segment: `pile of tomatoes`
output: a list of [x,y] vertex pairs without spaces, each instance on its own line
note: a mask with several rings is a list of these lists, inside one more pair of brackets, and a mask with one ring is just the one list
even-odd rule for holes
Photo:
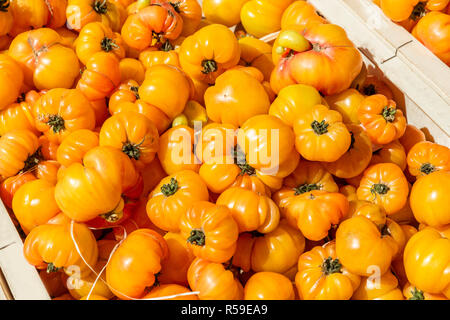
[[450,0],[444,0],[373,0],[391,20],[403,27],[407,30],[446,64],[450,67]]
[[308,2],[288,0],[204,0],[202,6],[195,0],[0,0],[0,83],[0,196],[24,238],[24,257],[39,270],[41,277],[53,299],[290,299],[450,299],[450,148],[427,141],[424,133],[408,123],[389,86],[381,79],[367,73],[362,57],[341,27],[328,23]]

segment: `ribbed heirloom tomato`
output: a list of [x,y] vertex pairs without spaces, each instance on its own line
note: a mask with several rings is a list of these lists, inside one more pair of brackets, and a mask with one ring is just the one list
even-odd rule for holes
[[216,24],[212,24],[201,29],[184,40],[180,48],[179,57],[181,66],[186,73],[191,77],[197,80],[210,84],[214,84],[216,78],[226,70],[238,64],[240,56],[240,50],[238,42],[232,31],[222,25]]
[[242,6],[250,0],[204,0],[202,3],[202,8],[206,19],[210,22],[224,25],[228,27],[232,27],[240,22],[240,14]]
[[198,296],[200,300],[242,300],[244,296],[244,290],[238,279],[236,279],[232,271],[225,268],[223,264],[211,262],[207,260],[196,258],[189,267],[187,275],[188,275],[188,280],[190,287],[193,291],[199,291]]
[[153,4],[140,10],[136,13],[129,16],[122,27],[121,34],[125,42],[129,47],[140,51],[149,47],[160,47],[168,40],[175,40],[181,34],[183,27],[183,21],[181,17],[176,11],[174,7],[167,2],[160,2],[162,3]]
[[86,153],[95,147],[99,145],[98,133],[87,129],[81,129],[72,132],[65,138],[59,146],[57,150],[57,160],[62,166],[67,167],[74,163],[79,163],[81,164]]
[[281,21],[281,30],[296,30],[301,32],[308,28],[314,24],[318,24],[327,23],[326,19],[319,15],[314,7],[310,4],[305,1],[295,1],[285,9],[282,16]]
[[107,26],[99,22],[92,22],[82,28],[76,42],[76,52],[78,57],[83,64],[86,65],[90,58],[94,53],[103,51],[113,53],[119,60],[125,57],[125,47],[120,34],[114,32]]
[[270,45],[261,40],[251,37],[247,36],[239,39],[240,55],[240,60],[239,64],[245,66],[250,66],[254,67],[258,69],[263,73],[265,81],[270,81],[270,76],[274,66],[271,56],[272,49]]
[[135,299],[142,298],[146,293],[147,288],[151,288],[156,280],[155,276],[161,269],[161,262],[167,258],[169,253],[167,244],[162,236],[150,229],[139,229],[129,234],[113,254],[106,268],[106,280],[111,290],[114,294],[122,299]]
[[[31,29],[37,29],[45,26],[46,27],[54,29],[61,27],[66,23],[66,12],[67,0],[15,0],[11,2],[10,10],[14,17],[14,29],[25,31]],[[16,34],[16,30],[11,30]]]
[[52,222],[35,227],[27,236],[25,240],[23,249],[25,258],[29,263],[39,269],[47,269],[48,272],[54,272],[61,268],[69,275],[78,269],[81,275],[89,274],[91,271],[88,266],[92,266],[96,264],[98,256],[98,248],[96,240],[92,232],[86,225],[72,222],[66,218],[57,216],[57,220]]
[[273,90],[277,93],[283,88],[292,84],[299,83],[311,85],[325,95],[330,95],[338,93],[348,88],[360,72],[362,65],[362,60],[361,55],[348,38],[345,32],[341,27],[331,24],[315,24],[302,33],[292,30],[285,30],[280,33],[277,40],[277,45],[274,45],[274,49],[277,54],[274,62],[276,66],[271,77],[271,85]]
[[268,233],[274,230],[278,225],[280,218],[280,213],[278,208],[271,198],[265,195],[266,194],[261,195],[253,191],[238,187],[232,187],[221,193],[216,202],[219,205],[223,205],[228,207],[234,219],[237,223],[239,228],[239,233],[250,231],[257,231],[261,233]]
[[295,283],[301,299],[306,300],[349,300],[360,283],[360,277],[348,271],[341,263],[339,258],[336,253],[336,247],[334,242],[329,242],[322,246],[316,246],[311,250],[302,254],[298,261],[298,272],[295,277]]
[[5,109],[0,111],[0,136],[1,136],[10,131],[16,129],[25,129],[34,132],[36,135],[38,132],[35,125],[35,118],[33,113],[33,109],[31,104],[25,101],[21,102],[12,104]]
[[195,201],[207,201],[209,198],[208,190],[205,184],[197,173],[187,170],[183,170],[162,179],[149,196],[147,207],[147,214],[151,221],[158,227],[167,231],[178,232],[180,229],[180,219]]
[[18,62],[22,69],[25,83],[30,87],[35,87],[40,90],[44,89],[61,88],[71,88],[80,71],[78,58],[72,48],[67,47],[62,44],[60,35],[54,30],[47,28],[42,28],[22,33],[15,37],[11,44],[8,52],[10,56]]
[[431,142],[423,141],[424,142],[419,142],[412,147],[408,153],[407,157],[408,169],[411,174],[416,177],[420,177],[431,173],[437,171],[450,171],[450,150],[448,147]]
[[196,257],[207,260],[212,262],[221,263],[225,262],[231,258],[235,252],[236,248],[236,242],[238,238],[238,225],[233,218],[229,209],[222,205],[218,205],[205,201],[199,201],[192,204],[181,217],[179,223],[181,235],[186,239],[189,247]]
[[34,105],[34,112],[36,119],[36,128],[47,136],[50,141],[61,143],[68,134],[79,129],[84,129],[93,130],[95,126],[95,114],[90,103],[80,90],[76,89],[52,89],[42,96]]

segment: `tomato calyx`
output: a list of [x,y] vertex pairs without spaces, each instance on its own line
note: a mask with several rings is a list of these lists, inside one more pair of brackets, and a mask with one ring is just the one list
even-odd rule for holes
[[388,193],[390,189],[387,185],[380,183],[376,184],[373,184],[372,188],[371,189],[371,193],[373,194],[377,194],[384,195]]
[[122,152],[124,152],[128,157],[132,159],[139,160],[141,154],[140,147],[144,141],[146,139],[144,138],[140,143],[136,144],[133,143],[129,141],[127,141],[123,143]]
[[137,100],[141,99],[140,98],[140,96],[138,92],[139,91],[139,87],[133,86],[131,86],[130,89],[134,94]]
[[164,33],[158,33],[154,31],[152,31],[152,41],[151,46],[155,46],[160,44],[163,43],[164,43]]
[[424,2],[419,2],[414,8],[410,16],[410,19],[414,21],[416,21],[425,16],[427,12],[426,9],[426,3]]
[[46,272],[49,273],[57,272],[63,268],[61,267],[57,267],[52,263],[51,262],[47,264]]
[[331,256],[324,260],[324,261],[321,267],[322,269],[323,274],[328,275],[335,273],[341,273],[342,264],[340,262],[338,258],[334,259]]
[[395,115],[397,110],[394,108],[390,108],[392,107],[385,106],[383,109],[382,114],[383,118],[388,122],[393,122],[395,119]]
[[427,175],[435,171],[436,171],[436,167],[429,163],[423,163],[420,168],[420,172],[425,174]]
[[106,52],[109,52],[115,49],[118,49],[119,47],[114,41],[113,39],[106,37],[104,37],[101,41],[101,49]]
[[208,74],[214,72],[216,72],[218,69],[217,63],[216,61],[211,59],[212,60],[203,60],[201,64],[202,68],[203,68],[202,71],[203,74]]
[[161,192],[162,192],[164,196],[168,197],[174,195],[177,191],[179,188],[178,182],[175,178],[171,178],[170,182],[167,184],[163,184],[161,188]]
[[99,14],[106,14],[108,10],[108,7],[107,0],[97,0],[94,2],[93,9]]
[[24,166],[22,170],[18,173],[20,174],[21,173],[27,172],[35,168],[43,158],[42,152],[41,151],[41,147],[39,147],[36,151],[36,152],[29,156],[25,162],[24,161]]
[[310,184],[307,183],[299,185],[296,187],[292,189],[295,191],[294,195],[298,195],[315,190],[320,190],[321,188],[321,186],[317,184]]
[[50,115],[48,115],[48,119],[46,122],[46,123],[53,131],[56,134],[64,130],[65,130],[65,121],[61,116],[54,114]]
[[251,176],[255,175],[256,171],[247,161],[245,155],[245,154],[240,148],[238,144],[233,151],[234,161],[239,168],[241,170],[240,175],[246,175],[246,174]]
[[415,287],[410,291],[412,295],[408,300],[425,300],[424,294],[423,291],[419,290]]
[[324,121],[326,120],[321,120],[323,121],[319,122],[316,120],[314,120],[311,124],[311,126],[313,130],[317,135],[321,135],[327,133],[329,124]]
[[204,246],[205,244],[205,235],[202,229],[193,229],[190,234],[190,235],[187,240],[188,243],[199,246]]
[[0,0],[0,11],[5,12],[9,11],[7,9],[9,8],[10,4],[9,0]]

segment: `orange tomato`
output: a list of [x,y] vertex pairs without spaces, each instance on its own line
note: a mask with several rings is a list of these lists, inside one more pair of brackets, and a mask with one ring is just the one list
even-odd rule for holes
[[99,144],[98,134],[90,130],[86,129],[80,129],[68,134],[64,140],[59,146],[57,150],[57,160],[62,166],[67,167],[74,163],[79,163],[81,164],[86,153],[95,147],[97,147]]
[[61,143],[69,133],[81,129],[93,130],[95,127],[95,114],[89,102],[79,89],[52,89],[42,96],[34,105],[34,112],[36,119],[36,128],[47,136],[50,141]]
[[383,207],[388,215],[393,214],[401,210],[405,206],[409,191],[408,183],[402,171],[396,164],[390,163],[381,163],[370,166],[364,173],[357,191],[358,199],[372,202]]
[[25,84],[31,87],[35,87],[40,90],[44,89],[61,88],[71,88],[80,71],[80,67],[78,59],[73,49],[63,45],[60,35],[54,30],[47,28],[41,28],[34,30],[24,32],[15,37],[11,44],[8,52],[11,57],[18,62],[23,71]]
[[106,280],[112,292],[121,299],[142,298],[145,294],[146,287],[151,287],[155,282],[155,276],[161,269],[161,262],[167,258],[169,253],[167,244],[163,237],[156,232],[150,229],[138,229],[127,236],[127,237],[116,250],[113,254],[106,268]]
[[39,131],[36,129],[35,122],[35,118],[33,113],[33,109],[31,104],[25,101],[24,102],[16,103],[10,105],[5,109],[0,111],[0,136],[1,136],[10,131],[16,129],[25,129],[33,132],[37,135]]
[[192,204],[181,218],[179,223],[180,227],[180,232],[184,239],[188,241],[188,246],[192,251],[196,257],[217,263],[221,263],[225,262],[231,258],[235,252],[236,248],[236,244],[238,237],[238,225],[233,218],[229,209],[222,205],[216,205],[210,202],[204,201],[199,201]]
[[30,181],[36,180],[35,175],[30,172],[26,172],[7,178],[1,182],[0,191],[0,197],[4,205],[9,208],[12,208],[12,201],[15,194],[19,188],[25,184]]
[[149,196],[147,207],[147,214],[151,221],[159,228],[167,231],[178,232],[180,229],[180,219],[195,201],[207,201],[209,198],[208,190],[205,184],[197,173],[187,170],[183,170],[162,179]]
[[115,32],[119,32],[121,27],[121,20],[120,7],[116,5],[113,1],[105,0],[68,0],[68,5],[66,11],[67,25],[69,29],[72,29],[78,32],[87,24],[91,22],[100,22],[111,28]]
[[358,118],[364,128],[374,144],[386,144],[402,137],[406,129],[406,119],[403,115],[402,111],[396,108],[396,104],[393,100],[389,100],[385,95],[377,94],[365,98],[360,105],[358,112]]
[[[2,89],[0,92],[0,111],[8,106],[16,100],[19,95],[22,85],[24,77],[21,67],[16,61],[9,56],[5,54],[0,54],[0,85]],[[2,12],[0,9],[0,13]]]
[[420,177],[431,173],[437,171],[450,171],[450,150],[448,147],[434,143],[425,141],[422,141],[415,144],[410,150],[407,157],[408,169],[411,174],[416,177]]
[[384,274],[380,276],[371,276],[362,278],[361,283],[359,287],[355,292],[351,300],[404,300],[402,292],[398,285],[398,281],[396,277],[389,271]]
[[212,24],[201,29],[185,39],[181,45],[179,54],[180,64],[184,71],[192,78],[210,84],[214,84],[216,78],[226,70],[238,64],[240,56],[240,50],[238,42],[232,31],[223,25],[216,24]]
[[282,16],[281,21],[281,30],[294,30],[303,31],[313,24],[327,23],[326,19],[320,16],[317,12],[313,5],[310,4],[305,1],[295,1],[285,9]]
[[245,3],[250,0],[204,0],[202,3],[202,8],[206,19],[212,23],[215,23],[227,26],[228,27],[232,27],[240,22],[240,15],[241,9]]

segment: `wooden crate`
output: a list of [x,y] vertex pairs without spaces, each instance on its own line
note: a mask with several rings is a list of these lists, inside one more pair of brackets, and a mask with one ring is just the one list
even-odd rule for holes
[[[450,69],[416,40],[405,30],[393,23],[382,14],[381,10],[369,0],[309,0],[330,22],[342,26],[347,32],[350,38],[362,52],[370,73],[383,77],[393,89],[397,103],[406,111],[408,122],[420,128],[426,133],[429,140],[445,145],[450,147]],[[50,299],[48,294],[36,270],[27,263],[23,256],[23,243],[3,204],[0,201],[0,288],[0,299]]]

